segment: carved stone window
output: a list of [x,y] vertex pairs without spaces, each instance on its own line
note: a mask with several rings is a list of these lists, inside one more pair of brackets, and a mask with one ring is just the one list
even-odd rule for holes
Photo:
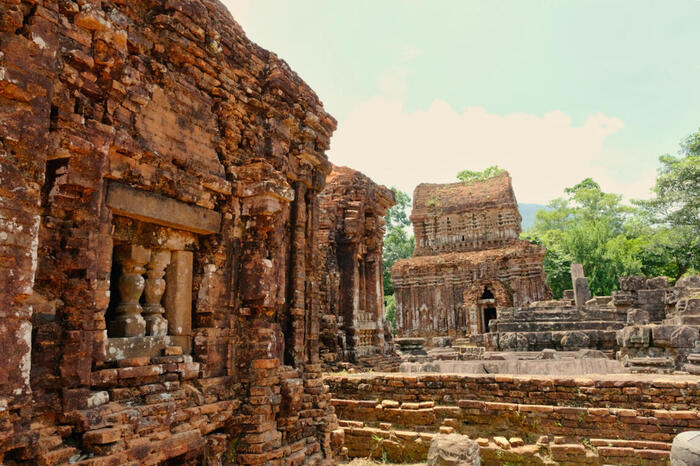
[[217,233],[220,223],[220,213],[116,183],[110,183],[106,203],[112,210],[114,227],[110,302],[106,314],[108,339],[107,359],[118,359],[149,355],[156,356],[167,346],[180,346],[186,353],[190,352],[192,329],[192,287],[194,256],[201,234]]
[[191,330],[191,299],[193,254],[189,251],[173,251],[166,249],[154,249],[135,244],[117,244],[114,249],[114,260],[120,268],[118,275],[118,296],[112,296],[112,300],[118,300],[112,318],[108,323],[108,333],[110,337],[132,337],[178,335],[189,335]]

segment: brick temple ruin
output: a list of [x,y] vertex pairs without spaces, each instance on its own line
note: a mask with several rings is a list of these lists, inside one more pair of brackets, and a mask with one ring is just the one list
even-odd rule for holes
[[0,162],[0,356],[0,462],[52,464],[83,461],[87,464],[246,463],[284,462],[289,464],[330,462],[343,441],[322,379],[319,355],[320,293],[317,276],[321,269],[318,249],[319,195],[332,168],[325,155],[335,123],[312,90],[279,58],[249,41],[223,5],[213,0],[122,1],[20,0],[0,3],[0,95],[2,99]]
[[382,361],[391,365],[391,359],[380,358],[393,354],[392,334],[384,318],[384,306],[382,256],[385,216],[389,208],[395,204],[395,197],[391,190],[374,182],[363,174],[346,167],[334,167],[326,179],[326,186],[319,196],[321,215],[319,235],[319,254],[323,271],[320,278],[321,322],[320,339],[322,360],[329,365],[342,361],[356,363],[363,361],[370,367],[376,367]]
[[521,221],[509,174],[505,172],[487,180],[466,184],[461,182],[450,184],[420,184],[415,188],[411,218],[416,240],[416,245],[413,257],[399,261],[392,267],[392,279],[394,284],[397,307],[397,326],[399,336],[420,336],[480,334],[489,332],[491,320],[497,318],[501,309],[547,299],[551,296],[542,264],[545,251],[542,247],[520,239]]

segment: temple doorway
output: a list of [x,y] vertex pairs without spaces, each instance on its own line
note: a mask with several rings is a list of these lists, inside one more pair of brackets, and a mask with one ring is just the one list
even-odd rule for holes
[[484,327],[484,333],[490,332],[490,321],[497,318],[497,313],[496,308],[492,307],[488,307],[483,310],[484,319],[483,317]]
[[490,332],[490,321],[497,318],[497,310],[495,304],[495,297],[491,290],[487,287],[484,287],[484,290],[478,301],[478,305],[480,312],[480,333],[486,333]]

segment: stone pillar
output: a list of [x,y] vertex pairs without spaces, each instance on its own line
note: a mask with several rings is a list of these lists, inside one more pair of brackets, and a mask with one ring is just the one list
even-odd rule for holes
[[345,334],[346,340],[348,360],[355,363],[355,353],[354,348],[358,345],[359,333],[356,333],[356,310],[360,300],[358,262],[358,247],[357,243],[343,243],[338,246],[338,265],[340,272],[339,295],[339,303],[340,313],[343,318],[343,329]]
[[110,334],[115,337],[123,337],[144,336],[146,331],[146,323],[141,314],[143,310],[139,302],[145,286],[143,274],[145,270],[144,266],[149,262],[151,254],[150,250],[144,247],[136,245],[121,245],[116,248],[115,260],[123,267],[118,286],[121,301],[115,310],[115,317],[110,323]]
[[175,336],[186,335],[191,335],[192,303],[192,291],[193,253],[189,251],[172,251],[171,259],[166,271],[166,279],[167,285],[165,291],[165,314],[168,326],[168,333]]
[[384,333],[384,315],[381,264],[381,256],[375,252],[368,254],[367,265],[367,306],[372,320],[376,325],[376,329],[371,344],[378,347],[380,353],[384,353],[384,346],[385,342]]
[[574,263],[571,266],[571,275],[574,292],[574,297],[576,308],[583,308],[585,302],[591,299],[591,295],[587,278],[585,277],[582,264]]
[[295,186],[295,198],[292,211],[292,238],[293,242],[290,257],[292,263],[290,299],[290,321],[286,331],[286,352],[293,361],[295,367],[304,362],[305,356],[305,327],[306,301],[305,297],[306,283],[306,263],[305,259],[307,227],[306,185],[298,181]]
[[145,281],[145,303],[143,315],[146,325],[146,334],[152,336],[165,336],[168,332],[168,322],[163,316],[165,310],[161,303],[166,287],[166,282],[162,277],[166,274],[165,270],[171,259],[171,253],[167,250],[156,250],[151,253],[151,258],[148,264],[146,274],[148,278]]
[[[320,265],[318,254],[318,248],[314,247],[307,248],[307,285],[306,300],[307,316],[308,316],[306,333],[307,349],[307,361],[316,365],[319,361],[320,346],[319,337],[320,333],[321,311],[319,284]],[[316,245],[318,241],[318,234],[320,226],[319,203],[317,189],[309,189],[307,193],[307,237],[308,244]]]

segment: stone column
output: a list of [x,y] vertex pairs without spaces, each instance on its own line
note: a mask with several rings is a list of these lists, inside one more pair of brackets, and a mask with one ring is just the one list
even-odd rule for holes
[[144,266],[149,262],[151,254],[149,249],[136,245],[123,245],[116,248],[115,260],[123,267],[118,286],[121,301],[115,310],[115,317],[110,323],[110,332],[113,337],[124,337],[145,336],[146,323],[141,314],[143,310],[139,302],[145,286],[143,274],[145,270]]
[[571,266],[571,275],[574,294],[575,304],[577,308],[583,308],[586,301],[591,300],[591,293],[589,287],[587,278],[585,277],[582,264],[572,263]]
[[305,361],[306,293],[306,257],[305,253],[307,246],[307,224],[306,185],[298,181],[295,185],[295,198],[292,211],[292,246],[289,260],[292,262],[290,296],[290,307],[289,324],[286,329],[286,351],[296,368]]
[[167,250],[156,250],[151,253],[151,258],[148,264],[147,277],[145,281],[145,303],[143,315],[146,325],[146,334],[152,336],[165,336],[168,332],[168,322],[163,316],[165,310],[161,303],[166,287],[166,281],[162,278],[165,274],[165,269],[171,261],[171,253]]
[[172,251],[171,255],[171,259],[166,271],[166,280],[167,284],[164,298],[169,334],[174,336],[191,335],[192,307],[192,289],[193,255],[191,251]]

